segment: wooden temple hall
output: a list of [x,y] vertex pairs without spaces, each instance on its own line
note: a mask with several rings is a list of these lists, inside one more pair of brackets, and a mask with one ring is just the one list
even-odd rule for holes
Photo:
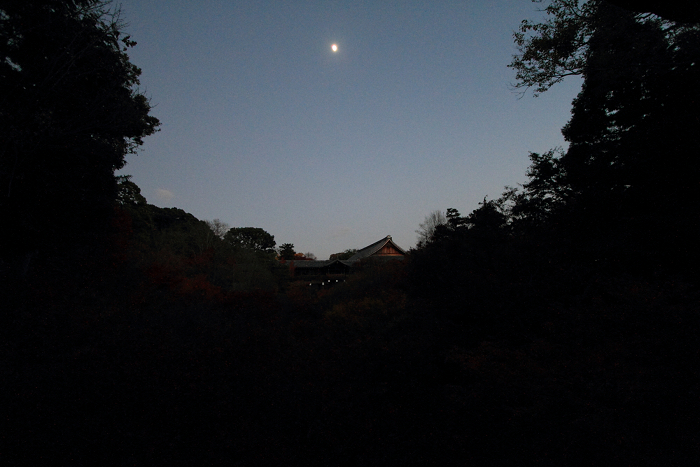
[[316,261],[300,260],[288,261],[292,278],[299,280],[307,280],[310,285],[322,285],[343,282],[354,266],[364,262],[392,260],[403,260],[407,253],[393,241],[390,235],[358,251],[351,257],[346,260],[333,259]]

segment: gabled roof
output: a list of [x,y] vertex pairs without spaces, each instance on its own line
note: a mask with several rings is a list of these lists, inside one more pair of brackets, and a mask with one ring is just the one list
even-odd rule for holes
[[358,251],[351,257],[346,261],[353,263],[359,260],[364,259],[373,255],[378,252],[388,244],[394,248],[398,251],[403,255],[407,253],[393,241],[390,235],[386,237]]
[[337,262],[348,266],[352,265],[347,261],[334,259],[332,260],[315,260],[311,261],[307,260],[291,260],[286,263],[290,265],[296,268],[309,269],[314,269],[323,268],[331,265]]

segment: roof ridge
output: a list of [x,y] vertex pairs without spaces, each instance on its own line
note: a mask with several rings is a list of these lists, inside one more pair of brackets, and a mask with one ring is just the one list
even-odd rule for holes
[[359,250],[351,257],[347,261],[354,262],[364,258],[372,255],[384,247],[387,243],[391,243],[396,249],[405,255],[407,253],[395,243],[390,235],[387,236],[378,241],[371,244],[366,247]]

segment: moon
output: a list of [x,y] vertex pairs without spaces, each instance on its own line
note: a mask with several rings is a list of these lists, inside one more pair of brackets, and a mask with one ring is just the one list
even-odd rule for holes
[[334,53],[338,51],[338,47],[335,43],[331,45],[331,49]]

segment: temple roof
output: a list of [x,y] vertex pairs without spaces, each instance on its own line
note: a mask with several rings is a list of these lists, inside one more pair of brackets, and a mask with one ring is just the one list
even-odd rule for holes
[[[356,252],[353,256],[346,260],[333,259],[325,260],[290,260],[285,263],[292,267],[302,269],[318,269],[325,268],[337,263],[350,267],[357,261],[373,256],[381,258],[391,258],[402,259],[406,252],[393,241],[390,235]],[[389,254],[384,253],[376,254],[386,247],[393,251]]]
[[403,255],[407,253],[393,241],[390,235],[384,238],[356,252],[356,253],[346,261],[353,263],[357,261],[371,256],[378,252],[385,247],[389,245],[399,252]]
[[286,263],[297,268],[303,268],[312,269],[321,268],[332,265],[337,262],[343,264],[347,266],[351,266],[350,261],[347,261],[334,259],[332,260],[315,260],[311,261],[307,260],[291,260]]

